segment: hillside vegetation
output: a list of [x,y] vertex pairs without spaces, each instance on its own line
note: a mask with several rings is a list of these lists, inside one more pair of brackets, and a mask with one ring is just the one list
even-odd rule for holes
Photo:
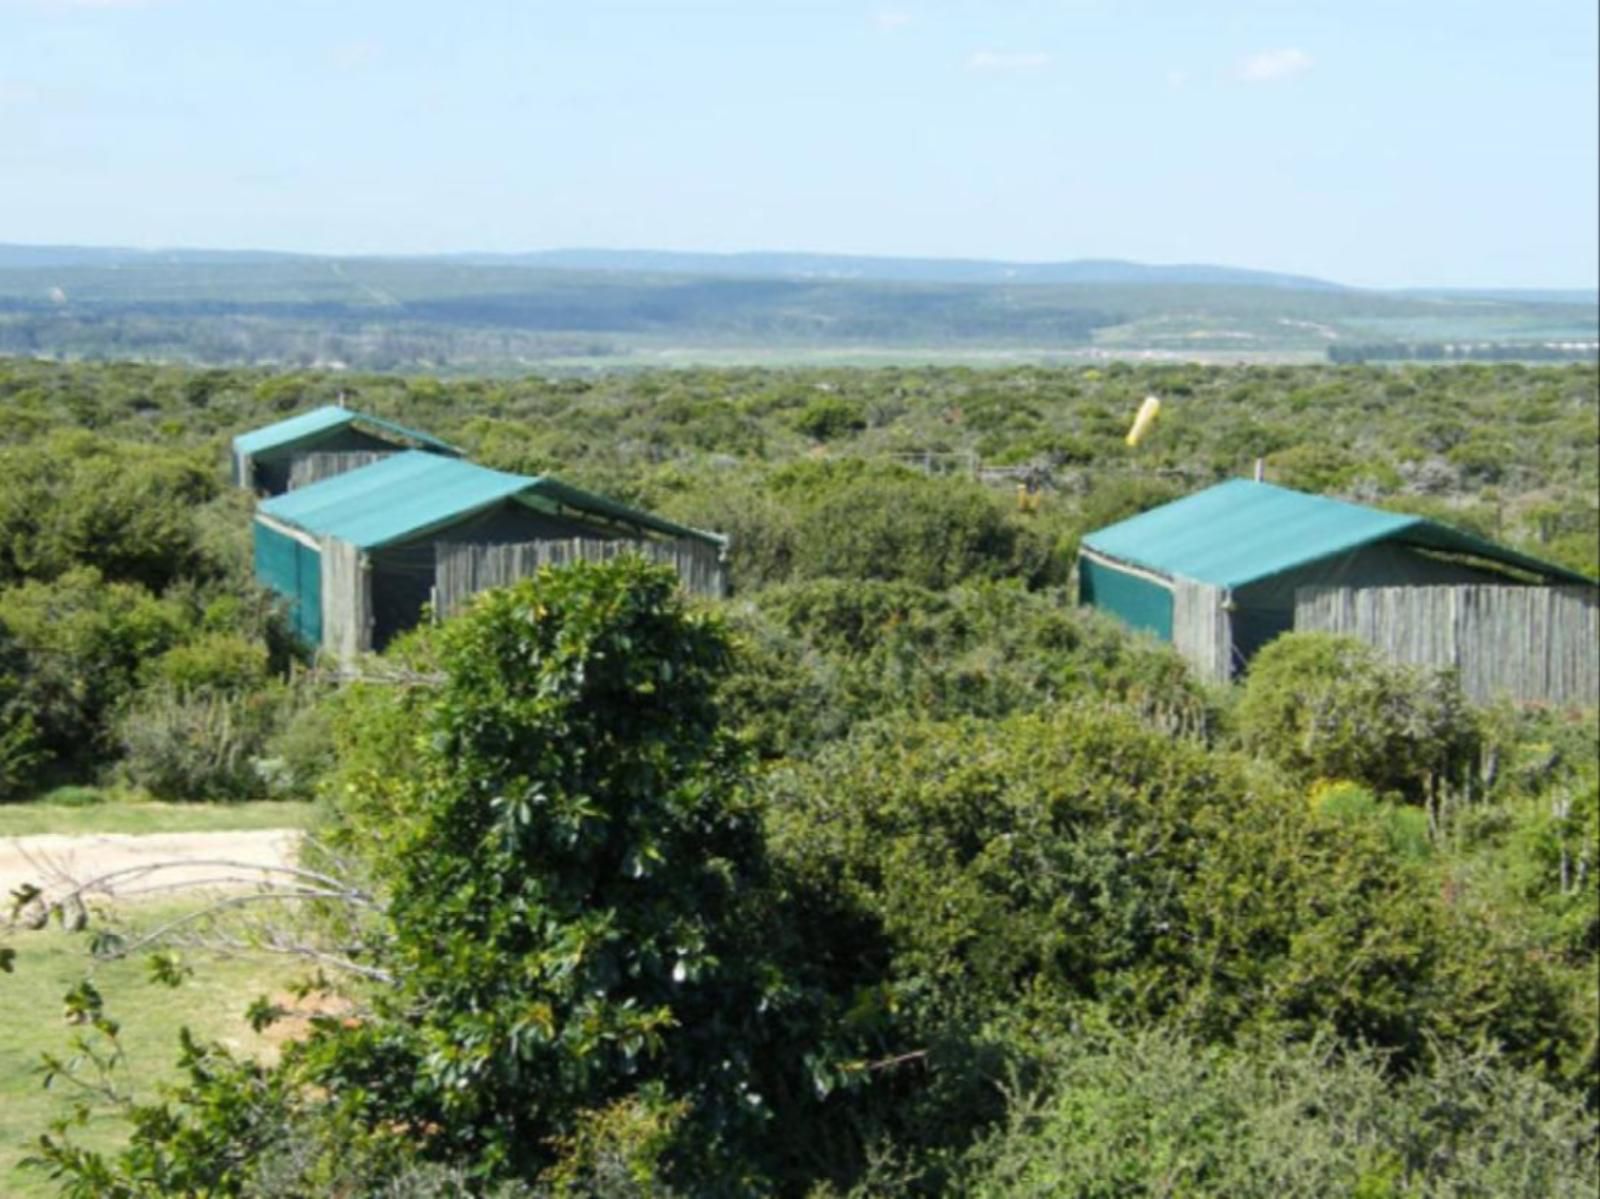
[[594,254],[337,259],[287,255],[0,249],[0,353],[96,358],[135,357],[209,363],[341,364],[360,369],[518,372],[530,363],[619,365],[877,354],[909,359],[1000,354],[1032,359],[1091,354],[1318,358],[1349,343],[1374,359],[1398,343],[1492,343],[1509,356],[1572,354],[1593,359],[1600,321],[1593,297],[1390,293],[1340,288],[1322,281],[1213,267],[1143,267],[1122,262],[1051,266],[762,256],[716,258],[640,253],[616,259]]
[[[700,370],[501,380],[0,360],[0,797],[22,802],[47,785],[113,784],[160,799],[315,800],[319,858],[361,902],[322,905],[312,932],[331,959],[309,989],[338,991],[344,1017],[319,1019],[270,1066],[197,1039],[173,1047],[184,1081],[162,1098],[133,1106],[122,1150],[51,1129],[36,1169],[72,1195],[889,1195],[1540,1196],[1594,1193],[1600,1078],[1600,763],[1595,712],[1473,707],[1450,677],[1392,665],[1351,641],[1293,634],[1271,645],[1237,685],[1204,686],[1171,650],[1072,603],[1071,559],[1083,533],[1264,461],[1268,479],[1436,517],[1594,575],[1600,546],[1600,400],[1595,367],[1111,366],[1048,369]],[[226,445],[233,434],[337,398],[437,434],[487,465],[560,478],[732,536],[732,598],[691,605],[664,573],[633,560],[546,573],[401,640],[342,689],[313,672],[250,573],[247,499],[226,487]],[[116,1041],[117,994],[74,999],[88,1044]],[[1032,467],[1048,480],[1038,512],[1019,509],[1014,478],[977,465]],[[1154,434],[1134,451],[1121,438],[1145,394],[1165,401]],[[99,1091],[85,1117],[120,1107]]]

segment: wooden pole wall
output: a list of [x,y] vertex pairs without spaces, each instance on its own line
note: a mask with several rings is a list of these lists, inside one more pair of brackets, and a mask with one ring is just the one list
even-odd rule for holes
[[1459,671],[1464,691],[1478,703],[1500,698],[1565,705],[1594,705],[1600,701],[1600,593],[1590,586],[1445,586],[1352,588],[1318,586],[1297,589],[1295,628],[1353,635],[1372,645],[1394,661]]

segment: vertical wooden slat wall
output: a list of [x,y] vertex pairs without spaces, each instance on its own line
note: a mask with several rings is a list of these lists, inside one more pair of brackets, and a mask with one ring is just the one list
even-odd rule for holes
[[346,665],[371,648],[371,615],[370,574],[361,551],[349,543],[332,537],[322,539],[322,605],[323,649]]
[[1227,681],[1231,674],[1232,642],[1228,614],[1224,606],[1225,594],[1219,587],[1177,578],[1172,583],[1173,607],[1172,641],[1175,647],[1206,680]]
[[291,458],[287,489],[292,491],[386,459],[393,454],[389,451],[358,451],[300,453]]
[[1458,669],[1465,692],[1479,703],[1502,697],[1531,702],[1594,705],[1600,698],[1600,591],[1585,586],[1452,586],[1349,588],[1319,586],[1300,588],[1296,594],[1295,629],[1350,634],[1367,642],[1397,662]]
[[663,542],[619,540],[569,539],[498,545],[441,542],[436,545],[436,608],[441,617],[453,614],[476,592],[507,585],[548,565],[562,565],[578,561],[603,562],[632,552],[655,562],[672,565],[689,594],[721,599],[726,593],[726,568],[718,548],[689,540]]

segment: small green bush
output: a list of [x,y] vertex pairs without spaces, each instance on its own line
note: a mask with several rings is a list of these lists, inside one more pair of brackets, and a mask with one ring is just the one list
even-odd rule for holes
[[152,682],[180,691],[204,690],[236,693],[259,689],[265,685],[269,676],[267,647],[259,641],[251,641],[236,633],[206,632],[194,639],[173,647],[152,662],[148,673]]
[[113,714],[133,691],[144,668],[190,632],[190,614],[177,602],[155,597],[137,584],[107,582],[96,569],[72,570],[51,582],[31,581],[0,591],[0,715],[18,739],[18,729],[33,728],[22,751],[38,760],[58,759],[87,772],[115,748],[109,727]]
[[205,689],[184,691],[161,683],[139,693],[117,720],[116,734],[122,750],[120,769],[130,784],[142,788],[158,799],[180,801],[218,801],[265,797],[269,787],[257,765],[279,720],[283,694],[277,687],[240,695]]
[[1391,847],[1399,856],[1412,860],[1428,859],[1432,852],[1427,815],[1416,808],[1385,802],[1358,785],[1346,782],[1333,782],[1313,789],[1313,804],[1319,816],[1357,826],[1374,826],[1382,829]]
[[1595,1125],[1579,1100],[1519,1073],[1490,1050],[1444,1054],[1425,1071],[1396,1084],[1377,1054],[1316,1044],[1232,1051],[1160,1033],[1058,1042],[1043,1062],[1038,1083],[1013,1087],[1005,1126],[969,1154],[954,1191],[982,1199],[1025,1199],[1045,1195],[1104,1197],[1178,1195],[1226,1199],[1322,1199],[1327,1196],[1529,1199],[1594,1194],[1600,1186]]
[[1290,633],[1277,638],[1253,659],[1236,711],[1238,733],[1244,748],[1279,764],[1307,782],[1318,778],[1351,780],[1416,801],[1434,795],[1442,784],[1470,784],[1477,767],[1481,738],[1480,722],[1452,674],[1389,664],[1374,649],[1355,639],[1320,633]]
[[794,418],[794,426],[797,431],[817,441],[830,441],[867,427],[867,414],[861,402],[842,397],[824,395],[811,400]]

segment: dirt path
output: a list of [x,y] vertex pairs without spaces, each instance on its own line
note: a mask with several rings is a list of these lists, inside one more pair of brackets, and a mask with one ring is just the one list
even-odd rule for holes
[[[170,893],[171,884],[202,885],[208,882],[231,886],[248,885],[264,877],[260,868],[293,864],[295,850],[302,833],[291,829],[153,834],[47,834],[0,839],[0,923],[8,912],[10,891],[28,882],[45,888],[48,897],[71,885],[125,870],[97,894],[130,899]],[[183,862],[182,866],[169,869],[143,869],[167,862]]]

